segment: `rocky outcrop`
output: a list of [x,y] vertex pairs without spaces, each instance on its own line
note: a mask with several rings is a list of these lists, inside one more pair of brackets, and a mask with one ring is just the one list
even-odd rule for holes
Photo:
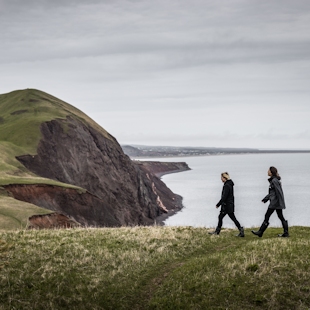
[[86,189],[86,193],[81,193],[74,189],[43,185],[16,185],[6,186],[6,190],[17,199],[23,200],[54,211],[59,211],[75,220],[83,225],[100,226],[149,225],[155,223],[158,216],[170,210],[175,210],[180,201],[175,194],[171,192],[164,183],[144,166],[133,162],[128,156],[124,154],[120,146],[112,136],[106,137],[94,128],[81,120],[71,116],[66,119],[58,119],[43,123],[41,127],[42,138],[39,143],[36,155],[24,155],[17,158],[27,169],[40,176],[70,184]]

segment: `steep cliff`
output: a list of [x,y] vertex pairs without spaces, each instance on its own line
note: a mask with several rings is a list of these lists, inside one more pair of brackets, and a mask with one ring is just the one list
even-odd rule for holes
[[[24,107],[11,112],[9,116],[17,122],[15,118],[23,114],[23,123],[29,115],[29,121],[33,120],[42,106],[42,102],[50,106],[57,105],[57,114],[55,118],[49,115],[49,120],[39,123],[40,138],[35,147],[36,153],[20,154],[15,157],[34,175],[72,185],[86,190],[46,184],[37,185],[35,181],[31,184],[3,184],[3,186],[14,198],[31,203],[50,210],[57,211],[69,216],[83,225],[101,226],[148,225],[155,223],[157,217],[169,210],[176,208],[176,195],[170,191],[162,181],[150,172],[132,161],[124,153],[115,138],[88,119],[86,115],[76,113],[70,105],[66,106],[64,102],[59,103],[57,98],[50,99],[49,95],[33,90],[25,91],[25,96],[20,99],[23,103]],[[8,124],[8,118],[3,117],[2,123]],[[25,131],[27,127],[18,129]]]

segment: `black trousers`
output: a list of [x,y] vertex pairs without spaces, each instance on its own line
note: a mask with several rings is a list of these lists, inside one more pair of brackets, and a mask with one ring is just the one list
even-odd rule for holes
[[220,229],[222,227],[223,221],[223,219],[227,214],[233,222],[234,222],[238,229],[242,228],[241,227],[240,223],[238,221],[235,216],[234,212],[232,213],[227,213],[224,211],[220,211],[220,213],[218,219],[218,226],[216,226]]
[[285,221],[285,219],[283,215],[283,210],[281,209],[274,209],[268,208],[266,214],[265,213],[265,217],[264,221],[266,222],[270,222],[269,221],[270,216],[274,213],[275,210],[277,214],[279,219],[281,220],[281,222]]

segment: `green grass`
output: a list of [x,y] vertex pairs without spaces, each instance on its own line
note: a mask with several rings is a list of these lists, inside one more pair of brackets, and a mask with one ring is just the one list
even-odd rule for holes
[[45,214],[52,213],[52,211],[41,208],[32,204],[16,200],[10,197],[0,196],[0,226],[2,230],[25,229],[28,224],[28,218],[35,214]]
[[36,154],[37,145],[41,137],[40,129],[40,125],[44,122],[59,118],[65,119],[68,116],[74,117],[80,119],[81,121],[90,125],[102,133],[106,138],[111,139],[111,136],[101,127],[84,113],[73,106],[59,99],[41,91],[33,89],[24,89],[5,94],[0,95],[0,113],[1,117],[0,122],[0,141],[4,141],[12,143],[16,146],[22,148],[23,153],[18,155],[27,154]]
[[268,228],[263,238],[256,237],[246,230],[246,238],[235,238],[236,231],[230,230],[222,231],[220,236],[209,236],[205,228],[177,227],[135,227],[131,228],[115,228],[26,231],[22,230],[11,232],[3,231],[0,235],[1,276],[0,309],[310,309],[310,280],[309,273],[310,227],[290,227],[291,238],[279,238],[275,236],[283,229],[277,228]]

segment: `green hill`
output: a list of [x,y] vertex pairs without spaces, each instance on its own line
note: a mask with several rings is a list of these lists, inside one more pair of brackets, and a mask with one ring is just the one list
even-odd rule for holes
[[218,236],[210,236],[207,229],[187,227],[134,227],[130,228],[112,228],[0,232],[0,266],[1,270],[0,283],[0,309],[47,309],[141,309],[145,310],[150,309],[271,309],[275,310],[310,309],[310,278],[309,273],[310,227],[290,227],[291,238],[280,238],[276,237],[282,228],[268,228],[263,238],[256,238],[247,228],[245,238],[235,238],[236,230],[225,230]]
[[[27,170],[15,157],[26,154],[36,154],[36,149],[41,138],[40,125],[44,122],[59,118],[64,119],[69,116],[76,117],[95,128],[110,140],[111,136],[102,128],[85,114],[71,105],[59,99],[41,91],[33,89],[26,89],[14,91],[10,93],[0,95],[0,190],[2,185],[15,184],[49,184],[72,188],[80,189],[79,187],[49,179],[40,177]],[[19,228],[26,225],[28,217],[34,214],[39,214],[50,213],[51,211],[11,198],[9,199],[2,189],[0,196],[0,227],[15,228]]]
[[95,128],[102,133],[105,137],[109,138],[110,136],[106,131],[85,114],[73,106],[59,99],[41,91],[33,89],[28,89],[24,90],[20,90],[5,94],[0,95],[0,141],[3,141],[11,143],[19,147],[23,150],[23,154],[31,154],[36,153],[36,149],[41,136],[40,131],[40,124],[47,121],[58,118],[62,118],[64,119],[68,116],[78,117],[79,119]]
[[85,114],[71,105],[59,99],[41,91],[33,89],[26,89],[0,95],[0,185],[13,184],[35,184],[39,183],[54,184],[61,186],[65,186],[74,187],[74,186],[53,181],[49,179],[39,177],[26,169],[20,162],[15,159],[15,156],[27,154],[36,154],[38,144],[41,138],[40,125],[44,122],[59,118],[65,118],[69,116],[77,117],[84,122],[89,124],[101,132],[105,137],[110,138],[108,133]]

